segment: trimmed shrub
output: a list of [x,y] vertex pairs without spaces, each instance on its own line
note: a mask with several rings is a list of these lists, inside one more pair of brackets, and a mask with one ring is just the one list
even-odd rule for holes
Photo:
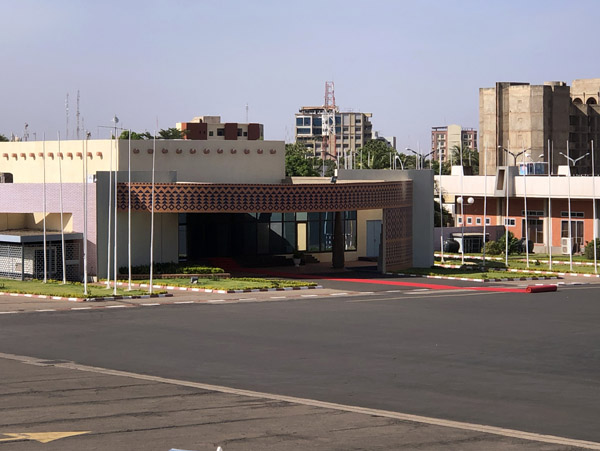
[[[594,241],[591,241],[586,244],[584,252],[586,258],[592,260],[594,257]],[[596,238],[596,255],[598,259],[600,256],[600,238]]]
[[485,251],[487,255],[499,255],[503,253],[505,249],[503,245],[502,247],[498,241],[489,241],[485,243]]

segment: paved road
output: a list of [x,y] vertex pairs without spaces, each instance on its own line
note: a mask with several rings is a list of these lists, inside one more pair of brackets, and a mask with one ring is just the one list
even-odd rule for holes
[[600,308],[598,288],[583,285],[541,295],[433,291],[421,292],[411,289],[346,297],[229,305],[182,305],[139,309],[44,313],[0,316],[0,351],[49,359],[65,359],[84,364],[257,391],[489,425],[600,442],[600,379],[600,356],[598,352]]

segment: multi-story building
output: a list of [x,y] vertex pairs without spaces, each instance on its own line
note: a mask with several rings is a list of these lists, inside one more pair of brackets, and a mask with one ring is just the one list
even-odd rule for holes
[[452,158],[452,150],[456,147],[466,149],[477,150],[477,131],[472,128],[463,128],[459,125],[454,125],[432,127],[431,138],[431,146],[432,158],[437,160],[441,157],[442,161],[450,161]]
[[[481,149],[486,153],[480,160],[485,163],[487,172],[492,175],[499,166],[512,166],[518,163],[542,161],[551,168],[551,173],[555,173],[559,165],[567,164],[567,159],[562,154],[567,155],[574,160],[581,158],[577,164],[577,170],[581,173],[591,173],[591,141],[598,143],[600,136],[600,107],[598,103],[600,95],[600,78],[575,80],[570,88],[565,82],[547,82],[542,85],[531,85],[527,83],[499,82],[492,88],[481,88],[479,99]],[[600,166],[596,160],[596,173]]]
[[[336,143],[336,149],[330,149],[328,157],[332,158],[338,154],[344,154],[350,152],[354,152],[360,147],[364,146],[365,143],[372,139],[372,126],[371,121],[372,113],[350,112],[342,112],[336,111],[335,116],[335,124],[331,124],[335,127]],[[323,107],[306,106],[301,108],[295,116],[296,118],[295,135],[296,142],[304,144],[308,148],[313,151],[315,155],[320,156],[323,138],[328,132],[328,128],[323,126],[323,117],[329,114]]]
[[200,116],[194,118],[188,122],[177,123],[176,127],[180,130],[185,132],[185,139],[196,140],[261,140],[264,138],[263,133],[263,125],[256,123],[221,123],[221,116]]
[[[61,231],[65,234],[66,275],[71,280],[82,280],[84,267],[88,276],[112,277],[114,253],[109,250],[117,248],[117,268],[128,264],[128,243],[132,244],[132,265],[149,265],[151,242],[154,262],[201,261],[215,257],[263,258],[301,251],[316,255],[321,262],[331,261],[336,266],[363,256],[378,257],[382,271],[418,266],[429,267],[433,262],[432,254],[433,203],[421,200],[433,196],[432,175],[427,171],[339,171],[336,184],[328,177],[285,177],[285,142],[254,139],[248,123],[248,136],[234,134],[210,135],[203,139],[119,140],[92,140],[0,142],[0,277],[39,278],[44,275],[44,246],[48,245],[48,277],[62,279]],[[128,233],[129,219],[133,235]]]

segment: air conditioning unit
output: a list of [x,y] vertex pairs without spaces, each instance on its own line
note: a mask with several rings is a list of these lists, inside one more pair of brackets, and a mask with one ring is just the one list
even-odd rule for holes
[[569,238],[562,237],[561,240],[561,253],[564,255],[568,255],[570,254],[574,244],[575,240],[573,237],[569,239]]

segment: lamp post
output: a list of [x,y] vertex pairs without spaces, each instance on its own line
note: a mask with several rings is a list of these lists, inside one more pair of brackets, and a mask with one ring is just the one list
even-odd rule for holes
[[570,269],[571,273],[573,270],[572,247],[572,235],[571,212],[571,197],[570,192],[571,184],[570,179],[571,181],[571,162],[573,167],[574,167],[576,163],[584,158],[589,155],[589,152],[575,159],[571,158],[569,155],[569,141],[567,141],[567,152],[566,156],[563,152],[559,152],[559,154],[565,157],[568,161],[569,170],[568,171],[568,233],[569,249]]
[[596,275],[598,273],[597,262],[597,235],[596,212],[596,207],[595,184],[595,171],[594,148],[594,142],[592,139],[591,144],[592,170],[592,186],[593,216],[593,241],[594,263],[594,271]]
[[[552,227],[551,204],[551,166],[550,162],[551,154],[551,147],[550,140],[548,140],[548,202],[548,234],[547,238],[548,242],[549,268],[549,270],[552,270]],[[538,160],[546,155],[542,153],[538,155]]]
[[438,186],[439,192],[439,197],[440,219],[440,242],[441,262],[444,263],[443,235],[443,208],[442,185],[442,150],[440,147],[439,152],[439,182]]
[[[432,151],[424,156],[423,157],[423,161],[426,161],[427,157],[428,157],[435,153],[437,151],[435,150]],[[430,158],[429,162],[430,170],[432,169],[432,161]]]
[[409,151],[414,154],[415,154],[415,169],[420,169],[419,165],[421,154],[408,147],[407,146],[405,150]]
[[[465,247],[464,237],[464,195],[461,195],[458,200],[458,201],[461,205],[461,264],[464,265],[464,245]],[[468,205],[469,204],[473,204],[474,202],[474,198],[470,196],[467,200]]]
[[[505,237],[505,265],[508,269],[508,240],[509,214],[509,182],[508,171],[506,171],[506,177],[505,175],[506,185],[506,211],[505,224],[506,228]],[[526,152],[526,151],[531,149],[525,149],[518,153],[514,153],[500,145],[499,144],[498,148],[504,151],[513,156],[514,162],[513,166],[516,166],[517,158],[522,154]],[[510,141],[506,141],[509,148],[510,148]]]

